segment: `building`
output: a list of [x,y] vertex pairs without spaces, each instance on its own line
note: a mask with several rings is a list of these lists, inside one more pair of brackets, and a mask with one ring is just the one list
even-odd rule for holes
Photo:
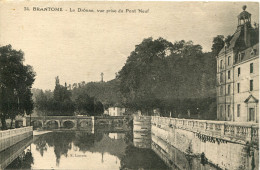
[[125,108],[121,107],[109,107],[108,110],[108,115],[111,116],[123,116],[125,112]]
[[232,121],[245,122],[259,122],[259,115],[258,104],[259,96],[259,28],[253,28],[251,24],[251,14],[246,11],[246,6],[244,6],[242,12],[238,16],[238,24],[237,28],[230,41],[225,43],[225,45],[218,54],[217,59],[217,116],[218,120]]
[[109,133],[109,135],[108,136],[112,139],[117,139],[115,140],[120,139],[124,139],[125,137],[125,133]]

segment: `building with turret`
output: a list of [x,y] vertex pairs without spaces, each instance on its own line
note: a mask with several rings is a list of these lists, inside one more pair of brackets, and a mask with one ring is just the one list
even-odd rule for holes
[[225,43],[224,47],[222,48],[217,57],[217,119],[227,121],[250,122],[259,122],[259,108],[258,104],[259,98],[259,36],[259,30],[258,26],[252,28],[251,19],[251,14],[246,11],[246,6],[243,6],[243,10],[238,16],[238,24],[237,28],[230,41]]

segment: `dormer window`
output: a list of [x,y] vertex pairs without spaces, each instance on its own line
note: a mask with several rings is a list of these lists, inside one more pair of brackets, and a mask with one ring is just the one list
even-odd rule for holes
[[245,55],[244,51],[242,54],[241,52],[241,59],[242,61]]
[[250,54],[252,55],[250,56],[256,55],[256,51],[258,51],[256,49],[252,49]]
[[243,52],[239,52],[238,55],[238,62],[242,61],[245,55],[245,53]]
[[238,56],[238,62],[241,61],[241,53],[239,53]]

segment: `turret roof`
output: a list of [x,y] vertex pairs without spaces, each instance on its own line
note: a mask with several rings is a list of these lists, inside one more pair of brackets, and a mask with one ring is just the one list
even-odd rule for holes
[[251,15],[250,13],[246,11],[242,11],[238,16],[238,19],[248,19],[252,16]]

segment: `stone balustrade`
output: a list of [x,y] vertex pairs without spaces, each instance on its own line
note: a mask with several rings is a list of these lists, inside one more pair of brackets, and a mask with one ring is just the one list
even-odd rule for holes
[[254,142],[258,144],[259,134],[258,136],[259,126],[257,123],[245,122],[237,122],[217,121],[203,120],[187,119],[183,119],[164,117],[155,116],[151,116],[151,124],[157,126],[161,128],[166,127],[164,126],[179,128],[177,129],[182,129],[198,133],[213,137],[215,137],[236,142],[243,143],[250,142],[250,141]]
[[30,127],[26,127],[15,129],[8,130],[2,131],[0,131],[0,152],[11,146],[15,144],[32,135],[33,131],[33,129],[31,125]]

